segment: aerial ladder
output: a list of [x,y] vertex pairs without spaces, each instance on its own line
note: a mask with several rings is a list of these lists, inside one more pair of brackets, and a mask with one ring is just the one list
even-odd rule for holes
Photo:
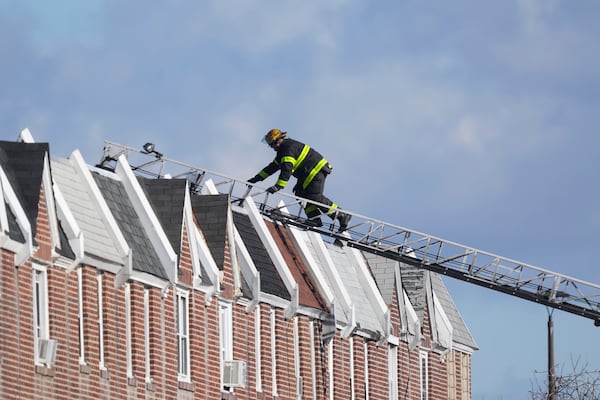
[[149,143],[138,149],[106,141],[102,157],[97,167],[112,169],[119,156],[124,155],[137,175],[149,178],[184,178],[188,180],[192,193],[200,194],[206,182],[212,181],[220,193],[229,195],[232,203],[241,204],[248,197],[252,198],[263,215],[281,223],[317,232],[335,242],[367,252],[500,292],[591,319],[595,326],[600,326],[600,285],[591,283],[447,240],[345,210],[344,212],[352,215],[351,223],[346,231],[339,233],[331,222],[318,228],[308,223],[302,213],[306,203],[320,204],[303,199],[281,191],[271,194],[262,187],[218,173],[166,158]]

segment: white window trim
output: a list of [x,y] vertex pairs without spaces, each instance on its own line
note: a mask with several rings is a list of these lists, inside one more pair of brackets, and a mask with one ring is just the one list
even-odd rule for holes
[[350,382],[351,388],[350,386],[351,394],[351,400],[355,400],[356,393],[355,392],[355,375],[354,352],[354,338],[351,336],[349,339],[349,355],[350,359],[349,363],[350,369]]
[[398,346],[391,344],[389,345],[388,360],[389,382],[389,400],[398,400]]
[[34,361],[36,365],[42,365],[43,363],[39,356],[39,341],[49,339],[49,318],[48,295],[48,290],[47,271],[46,267],[38,264],[33,264],[32,268],[33,280],[32,278],[33,301],[33,319],[34,341]]
[[271,307],[270,312],[270,320],[271,342],[271,349],[272,371],[272,393],[273,397],[278,396],[277,379],[277,363],[276,340],[276,332],[275,328],[276,322],[276,318],[275,309]]
[[223,375],[222,373],[225,361],[231,361],[233,358],[233,344],[232,311],[232,304],[224,301],[219,301],[219,332],[220,354],[220,372],[221,387],[224,387],[223,382]]
[[420,389],[420,400],[428,400],[429,384],[428,358],[428,352],[421,350],[419,353],[419,368],[420,386],[419,391]]
[[302,399],[303,386],[300,365],[300,360],[299,337],[298,317],[293,317],[293,334],[294,356],[294,367],[296,382],[296,395],[297,399]]
[[77,268],[78,302],[78,319],[79,341],[79,365],[86,365],[85,356],[85,346],[84,317],[83,294],[83,272],[82,268]]
[[314,320],[309,321],[310,339],[311,346],[310,347],[310,362],[311,368],[312,390],[312,399],[317,400],[316,393],[316,353],[314,343],[315,343],[315,339]]
[[131,325],[132,321],[131,316],[131,284],[126,282],[124,287],[125,297],[125,323],[126,345],[126,370],[127,378],[133,378],[132,350],[132,332]]
[[333,343],[335,338],[333,338],[329,341],[328,346],[328,355],[329,389],[329,399],[331,400],[335,400],[334,395],[334,359],[333,361],[334,357],[333,350],[334,352]]
[[102,281],[103,273],[99,271],[96,276],[97,283],[98,321],[97,319],[98,328],[99,360],[99,366],[100,370],[106,370],[104,354],[105,347],[104,346],[104,332],[103,309],[103,292]]
[[145,365],[145,382],[148,384],[152,382],[151,376],[150,365],[150,329],[149,314],[150,310],[149,299],[149,289],[145,287],[144,292],[144,343]]
[[[181,289],[177,289],[177,307],[178,313],[177,317],[178,355],[178,380],[186,382],[191,382],[190,369],[190,352],[189,317],[189,292]],[[181,345],[182,341],[185,341],[185,354],[182,354]],[[185,365],[181,365],[182,356],[185,361]],[[181,309],[182,301],[185,302],[183,311]]]
[[364,353],[364,364],[365,396],[365,400],[369,400],[369,394],[370,390],[369,383],[369,360],[368,343],[365,342],[363,345]]
[[261,310],[260,306],[255,308],[255,337],[256,359],[256,388],[257,392],[262,393],[262,380],[261,376],[262,372],[261,346]]

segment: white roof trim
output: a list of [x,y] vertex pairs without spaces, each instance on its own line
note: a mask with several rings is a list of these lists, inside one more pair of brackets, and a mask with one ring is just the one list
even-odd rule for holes
[[290,305],[286,308],[285,317],[289,319],[294,315],[298,307],[299,297],[299,288],[281,253],[267,227],[262,216],[251,197],[246,197],[244,203],[244,209],[248,211],[248,216],[252,224],[260,238],[272,261],[284,283],[288,292],[291,296],[291,300]]
[[318,262],[328,279],[332,284],[336,308],[339,306],[346,317],[348,325],[343,335],[348,335],[352,333],[356,327],[356,323],[354,307],[350,296],[347,291],[345,286],[335,267],[330,255],[319,233],[310,231],[306,233],[317,255]]
[[[106,224],[107,230],[112,238],[117,252],[121,258],[122,264],[125,268],[121,273],[129,275],[132,269],[131,249],[125,239],[116,221],[105,200],[95,182],[79,150],[75,150],[68,159],[73,163],[74,168],[81,178],[97,208],[102,216],[102,221]],[[124,278],[123,282],[128,279]],[[104,171],[99,169],[98,171]]]
[[[317,262],[312,255],[306,244],[309,239],[306,233],[295,226],[287,225],[287,229],[291,236],[296,246],[300,251],[300,254],[304,262],[308,267],[310,271],[312,280],[317,286],[320,292],[324,297],[330,307],[335,300],[335,295],[327,282],[320,269]],[[283,202],[280,202],[278,206],[284,213],[288,212]]]
[[[241,292],[241,276],[242,274],[250,286],[252,298],[246,310],[250,313],[259,302],[261,296],[260,275],[252,260],[238,231],[233,222],[233,216],[231,207],[229,206],[227,211],[228,215],[227,220],[227,231],[232,271],[235,289],[237,293]],[[201,191],[201,195],[215,195],[219,194],[218,190],[211,179],[207,179]]]
[[361,252],[355,248],[345,247],[346,251],[349,251],[354,258],[357,266],[357,272],[359,275],[359,281],[365,292],[369,301],[377,313],[377,318],[381,325],[383,335],[382,340],[386,340],[391,331],[390,314],[389,310],[372,276]]
[[18,142],[27,143],[34,143],[35,141],[31,133],[28,128],[26,128],[21,131],[17,140]]
[[166,235],[144,192],[129,165],[124,154],[119,156],[115,171],[121,179],[125,189],[131,201],[150,240],[158,255],[161,263],[165,268],[170,282],[176,282],[177,270],[177,256],[175,252],[172,248]]
[[429,319],[431,327],[432,336],[438,350],[444,350],[444,353],[452,350],[453,338],[453,328],[438,298],[433,289],[429,271],[425,271],[425,282],[429,315]]
[[209,297],[218,292],[220,287],[219,282],[219,271],[215,261],[206,242],[204,235],[194,223],[193,214],[191,203],[190,194],[186,183],[185,197],[184,202],[184,221],[189,237],[190,250],[194,272],[194,277],[199,277],[201,269],[201,263],[205,268],[211,282],[212,293],[209,293]]
[[74,269],[80,263],[84,256],[84,241],[82,232],[78,224],[61,192],[59,187],[55,184],[53,186],[53,190],[56,201],[58,219],[62,222],[70,247],[75,255],[75,259],[67,266],[67,270],[70,271]]
[[[27,259],[33,255],[33,247],[32,228],[30,222],[11,185],[3,167],[0,164],[0,194],[3,199],[0,209],[0,240],[3,248],[7,248],[15,253],[15,259],[14,263],[18,266],[23,264]],[[12,240],[5,232],[9,231],[7,212],[4,202],[9,205],[23,234],[25,240],[24,244]]]
[[43,164],[42,179],[46,205],[48,216],[48,224],[49,224],[53,256],[58,256],[55,254],[55,248],[60,248],[60,240],[57,213],[53,188],[52,178],[50,172],[49,155],[47,151],[44,156]]

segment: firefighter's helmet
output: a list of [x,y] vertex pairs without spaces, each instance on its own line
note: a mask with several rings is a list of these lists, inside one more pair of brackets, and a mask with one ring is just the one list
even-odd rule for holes
[[263,141],[268,144],[270,146],[275,142],[280,139],[286,138],[288,133],[275,128],[268,131],[268,133],[264,136]]

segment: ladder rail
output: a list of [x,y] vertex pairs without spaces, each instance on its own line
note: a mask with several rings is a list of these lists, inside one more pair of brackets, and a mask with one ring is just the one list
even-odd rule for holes
[[[228,194],[232,202],[241,204],[246,197],[252,197],[262,214],[273,219],[343,241],[349,246],[488,288],[593,319],[596,325],[600,327],[600,285],[592,283],[468,246],[345,210],[352,217],[351,224],[343,234],[335,232],[333,223],[326,223],[320,228],[308,226],[303,216],[303,209],[309,203],[319,206],[329,207],[323,204],[300,198],[282,191],[270,195],[263,187],[245,182],[225,175],[166,158],[162,154],[154,152],[150,153],[106,140],[102,159],[98,165],[110,169],[107,165],[116,161],[120,155],[124,155],[134,171],[142,176],[161,178],[174,177],[187,179],[193,192],[199,194],[208,180],[212,181],[220,193]],[[168,166],[169,174],[163,175]]]

